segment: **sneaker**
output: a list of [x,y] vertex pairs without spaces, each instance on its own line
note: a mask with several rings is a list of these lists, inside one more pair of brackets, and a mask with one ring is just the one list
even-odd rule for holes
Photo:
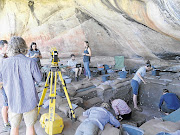
[[154,116],[154,119],[162,121],[164,120],[162,118],[158,118]]
[[2,130],[4,132],[10,132],[11,128],[10,124],[8,123],[9,124],[5,124]]
[[91,77],[87,80],[90,81],[92,80],[92,77]]

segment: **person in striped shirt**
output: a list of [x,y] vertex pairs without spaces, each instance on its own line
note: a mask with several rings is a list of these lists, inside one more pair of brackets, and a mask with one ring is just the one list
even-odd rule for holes
[[38,94],[35,88],[35,82],[40,82],[42,77],[38,66],[35,60],[32,59],[25,56],[25,55],[27,51],[27,47],[26,43],[24,39],[20,37],[12,37],[8,44],[8,58],[7,58],[3,60],[2,69],[0,72],[0,82],[3,82],[3,86],[6,94],[7,95],[9,110],[9,116],[11,127],[11,135],[19,135],[19,127],[23,116],[26,126],[26,135],[35,135],[34,125],[37,119],[38,112],[37,107],[38,102],[39,98],[38,99]]
[[132,113],[131,109],[124,100],[120,99],[117,99],[111,98],[109,101],[114,111],[115,111],[116,117],[118,120],[123,120],[121,119],[127,120],[131,118],[131,113]]

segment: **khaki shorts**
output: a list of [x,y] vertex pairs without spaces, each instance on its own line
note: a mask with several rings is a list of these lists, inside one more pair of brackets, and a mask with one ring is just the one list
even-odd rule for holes
[[12,113],[14,112],[9,112],[10,123],[12,128],[17,128],[21,125],[20,124],[23,116],[26,126],[27,127],[28,127],[32,126],[36,123],[38,114],[38,109],[36,106],[36,108],[28,112],[22,114]]

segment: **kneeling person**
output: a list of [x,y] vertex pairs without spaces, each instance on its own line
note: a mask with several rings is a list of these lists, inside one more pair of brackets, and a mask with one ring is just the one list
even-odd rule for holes
[[[163,110],[162,111],[169,114],[170,113],[171,113],[176,110],[180,108],[180,101],[176,94],[172,93],[169,93],[169,90],[165,89],[163,91],[163,95],[161,96],[159,106],[159,110]],[[165,104],[162,103],[166,102],[165,103]]]
[[75,80],[78,81],[78,79],[82,72],[82,67],[76,67],[77,63],[77,61],[75,59],[75,55],[73,54],[71,54],[71,58],[68,62],[69,69],[70,67],[74,73],[75,71]]
[[120,99],[115,99],[111,98],[109,101],[112,106],[112,107],[115,112],[117,119],[122,119],[127,120],[131,118],[131,113],[132,113],[131,109],[124,100]]
[[89,109],[84,112],[83,111],[83,116],[87,117],[79,126],[76,131],[75,135],[97,135],[99,130],[99,129],[103,130],[105,125],[108,123],[108,122],[116,127],[120,127],[120,122],[107,110],[109,107],[110,106],[106,103],[104,103],[100,106],[102,107],[93,107]]

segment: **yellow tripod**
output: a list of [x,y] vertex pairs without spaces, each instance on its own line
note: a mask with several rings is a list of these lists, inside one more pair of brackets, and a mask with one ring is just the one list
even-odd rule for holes
[[[58,74],[60,79],[60,80],[63,87],[64,92],[70,108],[72,119],[74,121],[76,120],[74,111],[72,107],[72,106],[67,90],[66,85],[64,81],[60,70],[59,69],[57,61],[55,56],[53,56],[57,52],[55,48],[55,51],[53,51],[52,56],[52,62],[51,67],[46,80],[45,87],[44,87],[42,95],[40,101],[38,105],[38,114],[39,114],[41,107],[42,107],[45,96],[46,93],[49,86],[48,81],[49,83],[49,78],[50,80],[50,91],[49,100],[50,98],[49,105],[49,117],[48,122],[49,122],[47,127],[49,128],[48,131],[49,131],[49,135],[53,135],[53,123],[55,119],[55,110],[56,96],[56,92],[57,78]],[[54,83],[54,92],[53,89],[53,74],[55,74]]]

